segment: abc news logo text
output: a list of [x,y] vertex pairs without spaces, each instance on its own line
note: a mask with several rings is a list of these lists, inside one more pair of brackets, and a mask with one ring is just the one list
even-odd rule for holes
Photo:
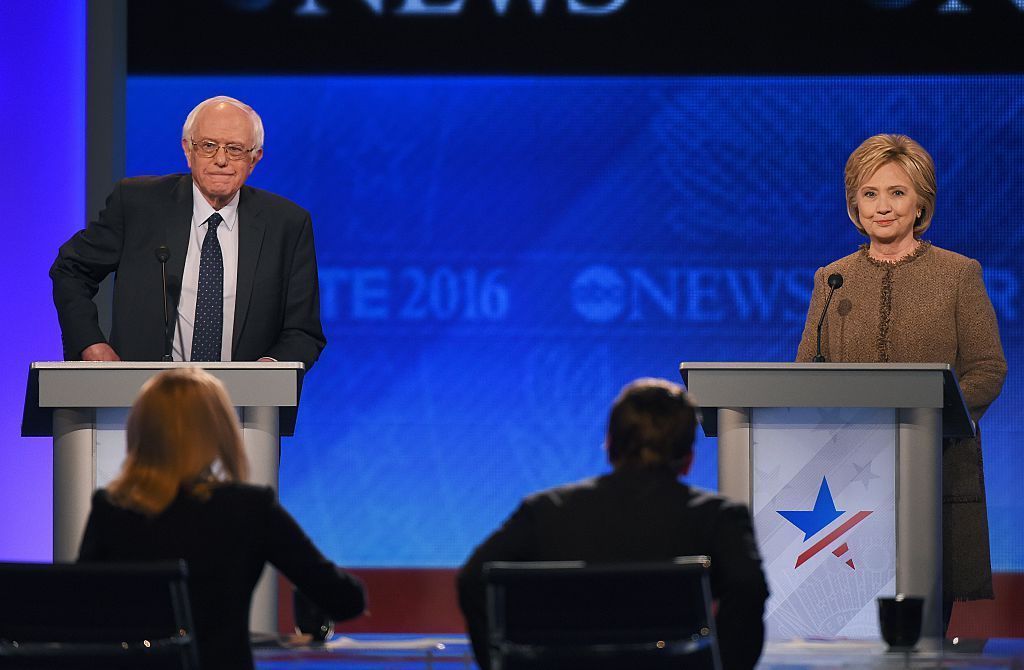
[[[307,0],[294,11],[297,16],[329,16],[333,7],[348,9],[358,6],[369,10],[376,15],[417,16],[459,16],[467,6],[489,6],[498,16],[505,16],[511,6],[526,6],[537,16],[543,16],[549,8],[562,5],[568,14],[579,16],[596,16],[614,14],[623,8],[630,0],[403,0],[392,8],[385,7],[385,0]],[[273,3],[267,0],[235,0],[232,4],[241,10],[260,11],[269,8]]]

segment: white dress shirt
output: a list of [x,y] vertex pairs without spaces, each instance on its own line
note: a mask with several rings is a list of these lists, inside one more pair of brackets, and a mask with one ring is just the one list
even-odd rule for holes
[[181,293],[177,309],[175,333],[172,342],[172,356],[175,361],[190,361],[198,290],[200,258],[203,240],[207,231],[206,221],[216,211],[224,218],[216,231],[223,258],[223,328],[221,354],[221,361],[230,361],[236,296],[238,257],[238,192],[221,210],[214,210],[193,182],[193,212],[188,249],[186,254]]

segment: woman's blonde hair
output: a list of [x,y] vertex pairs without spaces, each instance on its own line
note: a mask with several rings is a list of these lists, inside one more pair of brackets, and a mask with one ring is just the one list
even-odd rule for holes
[[150,515],[159,514],[173,501],[180,491],[207,500],[213,487],[222,482],[245,480],[248,468],[237,415],[221,382],[200,368],[188,367],[161,372],[147,381],[133,405],[127,421],[127,455],[120,474],[107,488],[110,498],[118,505]]
[[867,139],[849,156],[845,169],[845,184],[848,214],[860,233],[867,234],[859,219],[857,207],[857,193],[862,184],[883,166],[893,162],[908,174],[917,197],[921,212],[914,222],[913,234],[916,239],[927,230],[931,223],[935,207],[937,190],[935,169],[932,157],[922,146],[908,136],[899,134],[878,134]]

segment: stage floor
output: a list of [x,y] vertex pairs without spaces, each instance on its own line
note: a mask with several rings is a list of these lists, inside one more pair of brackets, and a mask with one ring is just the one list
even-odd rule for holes
[[[1024,670],[1024,639],[957,640],[956,642],[923,639],[911,653],[888,652],[882,642],[862,641],[797,641],[768,643],[758,666],[761,670],[792,670],[813,668],[823,670],[882,670],[943,668],[991,670],[997,669]],[[476,669],[466,638],[458,636],[402,635],[360,635],[356,636],[337,636],[324,645],[281,648],[257,648],[256,663],[258,670],[413,670],[459,668]]]

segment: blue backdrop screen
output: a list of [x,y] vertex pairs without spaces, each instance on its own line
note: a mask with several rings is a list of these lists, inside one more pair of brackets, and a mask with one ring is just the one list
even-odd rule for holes
[[[245,100],[261,112],[267,129],[266,155],[249,182],[285,195],[313,212],[328,348],[306,381],[297,434],[283,444],[281,498],[333,560],[356,566],[454,566],[531,491],[605,470],[602,443],[607,408],[621,385],[638,375],[677,379],[679,361],[789,361],[795,354],[816,267],[853,251],[862,240],[845,214],[842,171],[847,156],[865,137],[880,132],[906,132],[931,151],[939,168],[939,202],[928,240],[982,261],[1012,373],[985,421],[985,462],[995,569],[1024,570],[1024,549],[1016,523],[1024,510],[1015,493],[1023,477],[1019,321],[1024,192],[1024,77],[550,78],[504,77],[133,77],[128,84],[128,174],[185,171],[178,130],[194,103],[221,92]],[[714,489],[716,464],[714,440],[700,440],[692,482]]]

